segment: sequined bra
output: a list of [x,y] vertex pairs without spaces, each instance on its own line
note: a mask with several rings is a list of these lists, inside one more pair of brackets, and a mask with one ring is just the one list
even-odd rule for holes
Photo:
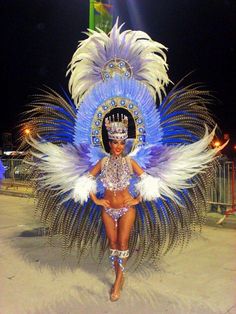
[[106,157],[104,158],[102,163],[101,178],[103,185],[106,189],[114,192],[123,190],[130,184],[130,180],[132,173],[132,167],[130,161],[128,157],[117,156],[109,156],[111,157]]

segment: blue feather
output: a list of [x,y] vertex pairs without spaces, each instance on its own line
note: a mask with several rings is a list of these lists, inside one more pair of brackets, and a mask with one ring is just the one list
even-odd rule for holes
[[74,143],[77,144],[81,142],[86,142],[91,143],[91,129],[94,117],[98,108],[111,98],[118,97],[127,98],[138,107],[144,120],[146,139],[147,143],[155,143],[159,140],[161,140],[162,134],[160,126],[160,117],[154,101],[145,85],[131,78],[127,79],[116,75],[115,77],[107,81],[96,84],[89,94],[84,98],[78,110],[75,126],[75,132]]

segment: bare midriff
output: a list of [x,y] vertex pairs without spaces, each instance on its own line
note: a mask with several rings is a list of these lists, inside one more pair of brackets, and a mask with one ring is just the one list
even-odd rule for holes
[[128,188],[125,189],[120,191],[113,192],[115,191],[105,190],[104,199],[108,200],[110,203],[110,208],[116,208],[118,209],[125,206],[125,201],[132,199],[134,199],[133,198],[129,192]]

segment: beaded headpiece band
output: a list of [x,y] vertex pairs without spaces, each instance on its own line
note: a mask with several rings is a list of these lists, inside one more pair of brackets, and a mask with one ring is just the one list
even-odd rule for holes
[[109,140],[124,140],[128,138],[128,117],[122,114],[119,116],[118,112],[117,115],[117,121],[115,121],[115,116],[113,115],[105,119],[105,126],[107,130]]

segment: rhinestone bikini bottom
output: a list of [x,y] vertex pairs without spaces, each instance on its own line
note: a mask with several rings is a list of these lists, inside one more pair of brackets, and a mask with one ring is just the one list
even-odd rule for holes
[[112,218],[115,222],[115,227],[117,227],[117,223],[118,219],[124,215],[129,209],[128,207],[123,207],[121,208],[105,208],[105,212],[112,217]]

